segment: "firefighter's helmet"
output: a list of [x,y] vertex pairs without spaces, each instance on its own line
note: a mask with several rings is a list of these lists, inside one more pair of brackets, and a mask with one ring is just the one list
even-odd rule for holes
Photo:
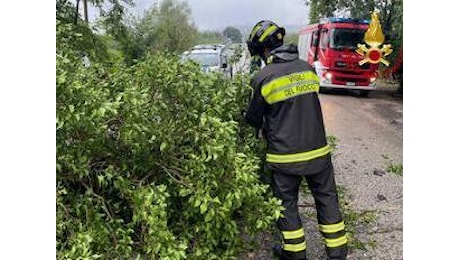
[[273,22],[268,20],[262,20],[255,25],[252,30],[247,41],[247,45],[250,52],[251,56],[257,55],[261,55],[266,47],[271,50],[280,46],[283,44],[283,39],[285,35],[285,29],[282,27],[280,27]]

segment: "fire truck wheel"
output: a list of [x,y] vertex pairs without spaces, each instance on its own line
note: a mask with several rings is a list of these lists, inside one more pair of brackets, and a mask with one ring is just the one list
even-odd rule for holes
[[324,93],[329,94],[327,93],[332,93],[333,89],[331,88],[324,87],[320,87],[319,92],[320,93]]
[[358,96],[362,97],[366,97],[368,96],[370,91],[368,90],[359,90],[358,92]]

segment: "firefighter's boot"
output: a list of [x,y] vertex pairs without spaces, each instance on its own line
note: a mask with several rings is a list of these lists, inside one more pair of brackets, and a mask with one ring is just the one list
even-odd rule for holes
[[330,248],[326,247],[326,251],[328,258],[328,260],[345,260],[348,252],[347,246],[345,245],[342,246],[334,248]]

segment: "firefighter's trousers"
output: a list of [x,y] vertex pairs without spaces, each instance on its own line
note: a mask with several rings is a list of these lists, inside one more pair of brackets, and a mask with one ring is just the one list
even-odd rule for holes
[[272,184],[274,196],[282,200],[282,204],[285,208],[284,217],[277,219],[277,225],[281,232],[283,237],[283,249],[281,259],[306,259],[306,250],[307,246],[304,232],[298,208],[298,201],[299,187],[303,178],[305,177],[314,198],[317,211],[317,217],[319,226],[319,230],[323,236],[327,254],[329,259],[334,260],[339,260],[346,259],[347,251],[347,239],[345,231],[345,226],[339,208],[337,192],[333,172],[333,166],[330,162],[327,167],[315,174],[302,176],[291,175],[287,175],[280,172],[272,172]]

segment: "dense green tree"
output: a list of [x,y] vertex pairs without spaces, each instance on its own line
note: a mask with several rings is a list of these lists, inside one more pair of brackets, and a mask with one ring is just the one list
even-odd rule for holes
[[[190,17],[191,14],[190,9],[186,2],[180,2],[173,0],[164,0],[159,9],[152,7],[144,12],[141,16],[136,17],[132,16],[129,19],[119,16],[121,20],[113,19],[104,19],[101,23],[106,35],[107,44],[115,48],[113,51],[117,53],[122,52],[127,64],[131,65],[144,56],[149,52],[156,51],[166,52],[165,51],[178,53],[189,48],[195,43],[198,32]],[[120,24],[113,28],[112,24]]]
[[155,34],[157,39],[154,45],[158,50],[165,50],[173,52],[181,52],[186,50],[193,46],[196,40],[198,33],[198,31],[191,19],[191,10],[186,1],[164,0],[160,6],[160,10],[158,14],[157,23],[155,27]]
[[223,31],[223,35],[227,38],[232,40],[232,42],[237,43],[241,43],[242,41],[242,35],[240,31],[236,28],[231,26],[227,26]]

